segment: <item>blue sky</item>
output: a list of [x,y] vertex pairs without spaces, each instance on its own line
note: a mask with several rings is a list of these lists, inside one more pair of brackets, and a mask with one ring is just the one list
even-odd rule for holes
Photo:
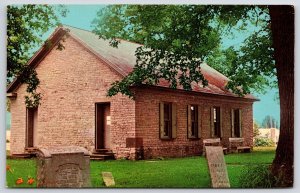
[[106,6],[104,5],[68,5],[67,7],[69,10],[69,14],[68,12],[67,17],[61,17],[61,23],[64,24],[80,28],[88,30],[92,30],[91,26],[91,22],[96,18],[98,10]]
[[[104,7],[104,5],[98,5],[68,5],[69,12],[65,18],[60,18],[62,24],[64,24],[84,29],[88,30],[92,30],[91,26],[91,22],[95,19],[97,15],[97,11]],[[274,117],[279,123],[280,117],[280,113],[279,102],[275,100],[276,96],[278,93],[278,89],[269,89],[265,95],[255,93],[251,93],[255,96],[261,100],[254,103],[253,108],[254,119],[259,123],[262,123],[262,121],[266,115],[270,115]],[[224,42],[227,46],[231,44],[236,44],[244,39],[242,35],[238,35],[236,40]],[[7,126],[8,128],[8,123]]]

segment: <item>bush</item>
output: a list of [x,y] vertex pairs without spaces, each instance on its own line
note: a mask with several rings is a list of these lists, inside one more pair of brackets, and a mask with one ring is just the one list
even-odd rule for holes
[[246,169],[242,171],[242,172],[239,179],[241,187],[244,188],[268,188],[275,187],[276,180],[275,177],[271,174],[269,169],[269,165],[258,165],[252,166],[254,165],[246,167]]
[[268,147],[275,146],[275,143],[271,140],[273,139],[265,138],[255,138],[254,145],[255,146]]

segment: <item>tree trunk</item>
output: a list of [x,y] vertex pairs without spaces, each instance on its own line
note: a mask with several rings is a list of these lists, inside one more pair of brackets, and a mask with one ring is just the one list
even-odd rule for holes
[[277,148],[275,158],[272,164],[271,170],[273,174],[277,179],[277,183],[276,186],[283,187],[293,187],[294,165],[294,6],[279,6],[273,5],[275,6],[269,6],[269,10],[271,19],[271,27],[273,40],[273,44],[275,51],[274,55],[276,64],[279,91],[280,105],[280,134]]

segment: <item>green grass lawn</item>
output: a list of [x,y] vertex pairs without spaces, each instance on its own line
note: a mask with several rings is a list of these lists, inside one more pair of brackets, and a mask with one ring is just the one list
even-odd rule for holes
[[[91,161],[90,165],[91,171],[91,181],[93,187],[104,187],[101,175],[101,172],[105,171],[112,172],[116,183],[115,187],[122,188],[206,188],[210,187],[210,180],[208,168],[206,160],[203,156],[195,156],[197,157],[177,158],[161,160],[150,160],[134,161],[124,160],[100,161]],[[225,156],[231,187],[240,187],[239,182],[240,174],[245,168],[255,164],[271,164],[275,154],[275,148],[259,148],[261,149],[256,149],[251,153],[230,154]],[[36,178],[36,170],[35,159],[25,160],[20,160],[8,159],[7,163],[12,168],[13,172],[7,172],[7,177],[8,187],[35,187],[36,183],[30,185],[26,184],[28,176]],[[16,185],[15,181],[20,177],[24,178],[24,183],[20,185]]]
[[[7,176],[6,174],[7,182],[7,186],[10,187],[34,187],[36,186],[36,182],[35,182],[31,185],[27,184],[27,182],[28,176],[33,177],[35,180],[36,178],[36,164],[35,159],[7,159],[7,166],[8,164],[11,168],[11,172],[7,171]],[[16,186],[16,181],[18,178],[22,178],[24,182],[23,184],[17,185]]]

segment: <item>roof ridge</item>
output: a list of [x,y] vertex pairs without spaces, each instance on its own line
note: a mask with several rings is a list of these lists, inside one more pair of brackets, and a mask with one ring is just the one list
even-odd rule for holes
[[[84,31],[89,32],[95,35],[99,35],[97,34],[92,31],[85,29],[73,26],[66,24],[62,24],[61,23],[62,27],[66,27],[67,28],[69,27]],[[141,45],[145,45],[140,43],[139,43],[129,40],[117,37],[115,39],[128,42],[134,44]]]
[[[85,31],[93,33],[92,31],[78,27],[69,25],[67,24],[61,24],[63,28],[64,27],[69,27],[74,28]],[[96,33],[95,35],[97,35]]]

